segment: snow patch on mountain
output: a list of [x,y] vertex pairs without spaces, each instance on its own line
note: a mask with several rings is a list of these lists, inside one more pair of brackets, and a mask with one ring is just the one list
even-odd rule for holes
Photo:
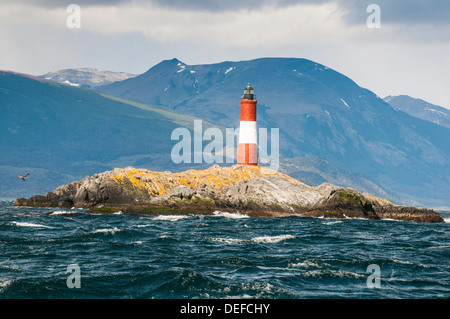
[[70,82],[69,80],[66,80],[61,83],[66,84],[68,84],[69,85],[78,87],[80,84]]
[[225,75],[226,74],[233,70],[234,68],[235,70],[235,67],[231,67],[229,68],[225,71]]
[[349,108],[351,107],[346,103],[346,101],[341,98],[340,99],[344,104],[346,106]]
[[137,76],[133,74],[122,72],[104,71],[100,69],[92,68],[77,68],[73,69],[65,69],[47,73],[39,77],[49,80],[74,86],[91,87],[95,87],[112,83],[125,80]]

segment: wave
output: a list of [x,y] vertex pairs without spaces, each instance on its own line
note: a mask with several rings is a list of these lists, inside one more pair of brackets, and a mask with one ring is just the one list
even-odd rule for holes
[[430,266],[419,263],[408,261],[400,260],[396,259],[392,259],[392,262],[400,264],[408,265],[412,265],[416,267],[428,268],[432,268]]
[[274,298],[275,295],[278,298],[285,299],[289,299],[297,297],[295,294],[279,286],[276,286],[270,283],[266,282],[252,281],[254,282],[241,283],[239,289],[243,296],[236,296],[236,298],[246,298],[265,299],[269,299]]
[[49,215],[53,216],[62,215],[75,215],[76,213],[72,211],[62,211],[59,210],[55,211],[49,214]]
[[218,237],[220,238],[211,238],[211,241],[227,244],[231,245],[244,243],[246,241],[242,239],[228,238],[222,238]]
[[228,282],[227,276],[210,276],[203,272],[199,272],[191,269],[185,269],[176,272],[170,271],[166,271],[153,275],[160,284],[154,285],[155,279],[152,279],[152,284],[156,287],[150,292],[152,297],[165,298],[172,298],[175,296],[180,296],[185,299],[198,298],[237,298],[241,299],[246,298],[253,298],[257,299],[270,298],[292,298],[294,295],[288,291],[269,283],[256,280],[252,280],[249,282]]
[[322,279],[327,278],[353,278],[358,279],[363,278],[367,278],[367,274],[362,274],[344,270],[311,270],[313,271],[309,271],[302,273],[303,278],[304,277],[317,277]]
[[379,220],[386,221],[400,222],[404,222],[405,221],[397,219],[389,218],[382,218]]
[[15,226],[24,227],[31,227],[42,228],[46,228],[53,229],[54,227],[44,225],[40,224],[29,223],[25,222],[12,222]]
[[446,223],[450,223],[450,218],[443,218],[444,222]]
[[321,268],[321,267],[317,262],[310,260],[304,260],[306,261],[295,263],[290,264],[289,263],[288,268],[309,268],[313,267],[317,268]]
[[[279,235],[277,236],[260,236],[251,238],[250,242],[259,243],[277,243],[286,240],[291,239],[296,237],[292,235]],[[231,238],[217,237],[213,237],[215,238],[210,238],[211,241],[225,244],[234,245],[249,242],[249,240],[245,239]]]
[[12,284],[14,280],[7,280],[3,282],[0,282],[0,293],[2,293]]
[[155,220],[172,221],[177,221],[183,219],[189,218],[193,216],[187,215],[160,215],[153,218]]
[[218,211],[214,211],[213,214],[215,216],[223,217],[232,218],[236,219],[249,218],[249,216],[245,214],[239,213],[233,213]]
[[336,221],[323,221],[322,224],[327,225],[332,225],[341,223],[344,221],[338,220]]
[[367,218],[363,217],[352,217],[348,216],[345,214],[343,214],[344,218],[344,219],[353,220],[368,220]]
[[119,229],[116,227],[112,228],[102,229],[98,229],[92,232],[95,233],[109,233],[114,234],[116,232],[121,231],[121,229]]
[[253,242],[258,243],[277,243],[286,240],[291,239],[296,237],[292,235],[287,234],[289,235],[268,236],[265,236],[255,237],[251,239]]
[[134,227],[139,228],[151,227],[153,225],[147,224],[136,224],[138,225],[134,225]]
[[176,233],[168,232],[164,232],[160,234],[158,238],[158,242],[171,243],[175,243],[180,241],[179,237],[178,239]]

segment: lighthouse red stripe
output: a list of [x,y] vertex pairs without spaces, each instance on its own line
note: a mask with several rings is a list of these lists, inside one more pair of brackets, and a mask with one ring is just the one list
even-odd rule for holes
[[245,163],[249,163],[249,145],[247,142],[245,145],[244,143],[245,149]]
[[249,143],[240,143],[238,149],[238,157],[237,164],[242,165],[257,165],[257,144]]
[[256,121],[256,105],[257,101],[255,100],[241,100],[241,115],[240,120],[243,121]]

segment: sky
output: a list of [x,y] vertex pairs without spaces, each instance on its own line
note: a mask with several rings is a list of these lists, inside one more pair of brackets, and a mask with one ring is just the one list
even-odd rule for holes
[[[229,0],[93,0],[0,0],[0,69],[38,75],[61,69],[87,67],[140,74],[163,60],[177,58],[187,64],[207,64],[225,61],[238,61],[266,57],[286,57],[305,58],[327,66],[349,77],[359,85],[372,91],[380,97],[405,94],[450,109],[450,1],[444,0]],[[78,4],[80,28],[68,26],[74,21],[74,12],[66,10],[70,4]],[[377,5],[375,12],[371,4]]]

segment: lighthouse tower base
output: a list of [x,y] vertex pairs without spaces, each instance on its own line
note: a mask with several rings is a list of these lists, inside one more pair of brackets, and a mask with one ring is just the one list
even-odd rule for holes
[[238,155],[237,164],[240,165],[253,165],[257,166],[258,157],[257,156],[257,144],[250,143],[246,143],[244,144],[240,143],[238,149]]

